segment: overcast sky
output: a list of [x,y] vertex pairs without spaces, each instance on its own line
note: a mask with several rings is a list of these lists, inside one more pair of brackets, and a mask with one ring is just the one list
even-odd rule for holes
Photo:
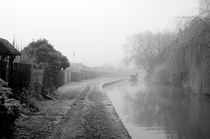
[[[197,0],[1,0],[0,17],[0,37],[8,39],[11,43],[15,35],[16,41],[20,45],[22,41],[23,48],[25,46],[34,39],[45,38],[58,50],[68,57],[70,61],[82,62],[87,65],[94,66],[102,65],[105,63],[109,63],[116,65],[120,62],[123,57],[123,52],[122,45],[126,43],[126,37],[136,33],[148,30],[155,32],[170,29],[174,26],[175,17],[180,16],[196,14],[198,6],[197,4]],[[73,59],[73,51],[75,51],[75,59]]]

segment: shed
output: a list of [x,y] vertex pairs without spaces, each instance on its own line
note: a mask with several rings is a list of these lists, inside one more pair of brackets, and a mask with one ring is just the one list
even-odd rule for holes
[[3,56],[1,55],[8,56],[16,56],[21,54],[10,42],[2,38],[0,38],[0,55]]
[[21,54],[10,42],[5,39],[1,38],[0,39],[0,78],[1,78],[5,81],[6,81],[10,82],[11,76],[12,78],[13,62],[16,56]]

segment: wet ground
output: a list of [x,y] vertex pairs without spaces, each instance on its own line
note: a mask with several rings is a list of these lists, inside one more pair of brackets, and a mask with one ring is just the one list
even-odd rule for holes
[[58,123],[64,118],[66,117],[66,113],[68,112],[72,105],[80,94],[86,88],[88,84],[96,82],[99,82],[104,79],[94,79],[92,80],[85,80],[81,82],[71,82],[71,83],[61,87],[57,89],[55,93],[57,98],[59,99],[55,100],[51,100],[39,101],[37,102],[39,107],[40,111],[33,114],[22,116],[16,121],[17,129],[14,134],[15,139],[27,139],[31,138],[36,139],[44,139],[51,135],[54,126]]
[[26,139],[30,138],[39,139],[43,139],[47,138],[54,139],[67,139],[84,138],[89,139],[93,138],[100,139],[129,139],[131,138],[121,121],[105,92],[103,92],[100,86],[103,83],[112,81],[117,79],[115,78],[101,78],[99,79],[89,80],[81,82],[72,83],[64,86],[56,90],[56,94],[57,100],[40,101],[39,103],[40,111],[32,115],[23,116],[18,119],[16,124],[18,128],[15,134],[15,138],[20,139]]
[[166,85],[156,84],[146,84],[143,80],[137,81],[139,82],[126,81],[110,86],[105,89],[107,93],[119,116],[133,139],[210,139],[210,98],[203,96],[194,95],[193,93],[186,89],[179,87],[174,87]]
[[118,116],[115,110],[107,96],[105,92],[102,91],[100,87],[99,87],[102,82],[96,82],[98,83],[93,83],[89,84],[85,90],[80,94],[77,100],[73,103],[72,107],[68,112],[66,116],[60,123],[56,125],[51,136],[48,138],[53,139],[75,139],[79,138],[92,139],[129,139],[131,138],[121,121]]

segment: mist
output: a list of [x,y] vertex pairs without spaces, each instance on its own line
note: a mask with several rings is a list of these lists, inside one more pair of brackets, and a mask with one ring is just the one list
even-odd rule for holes
[[[148,30],[154,32],[166,30],[173,30],[176,22],[176,17],[190,15],[192,15],[197,12],[197,0],[178,0],[180,1],[166,0],[155,1],[149,0],[122,0],[124,1],[117,0],[113,1],[109,0],[89,0],[91,1],[80,0],[76,1],[72,0],[63,0],[59,1],[57,0],[33,1],[21,0],[19,1],[12,0],[2,1],[2,7],[0,10],[1,20],[4,21],[0,23],[1,30],[0,37],[7,39],[11,42],[15,39],[16,43],[19,48],[25,48],[32,40],[36,40],[41,38],[45,38],[72,61],[77,62],[81,62],[90,66],[99,66],[108,63],[112,64],[116,66],[121,62],[123,57],[124,57],[122,47],[126,42],[126,38],[135,33]],[[75,52],[75,56],[73,58],[73,52]]]
[[210,71],[210,0],[35,0],[8,0],[1,2],[0,15],[1,19],[0,26],[0,119],[0,138],[11,139],[27,138],[70,139],[80,138],[119,139],[209,139],[210,135],[210,110]]

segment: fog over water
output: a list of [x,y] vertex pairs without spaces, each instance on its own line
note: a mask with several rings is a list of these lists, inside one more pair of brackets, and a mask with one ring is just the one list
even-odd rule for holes
[[166,85],[160,84],[147,84],[142,80],[137,83],[128,81],[122,82],[112,86],[106,88],[106,91],[115,108],[132,138],[137,139],[143,138],[144,139],[208,139],[210,136],[209,128],[210,130],[210,122],[209,118],[210,114],[209,110],[210,106],[210,100],[204,96],[196,96],[188,90],[180,87],[174,87]]
[[[123,54],[122,45],[124,45],[127,37],[133,34],[147,30],[154,31],[160,31],[173,28],[175,23],[175,16],[194,15],[197,11],[197,0],[131,0],[56,0],[7,0],[1,2],[0,14],[1,18],[0,26],[1,30],[0,36],[12,42],[15,36],[17,45],[20,47],[24,47],[33,40],[44,38],[48,39],[50,43],[54,45],[56,49],[60,51],[70,59],[70,61],[77,62],[82,62],[87,65],[95,66],[102,65],[107,62],[116,65],[122,60]],[[73,57],[73,52],[75,52],[75,57]]]

